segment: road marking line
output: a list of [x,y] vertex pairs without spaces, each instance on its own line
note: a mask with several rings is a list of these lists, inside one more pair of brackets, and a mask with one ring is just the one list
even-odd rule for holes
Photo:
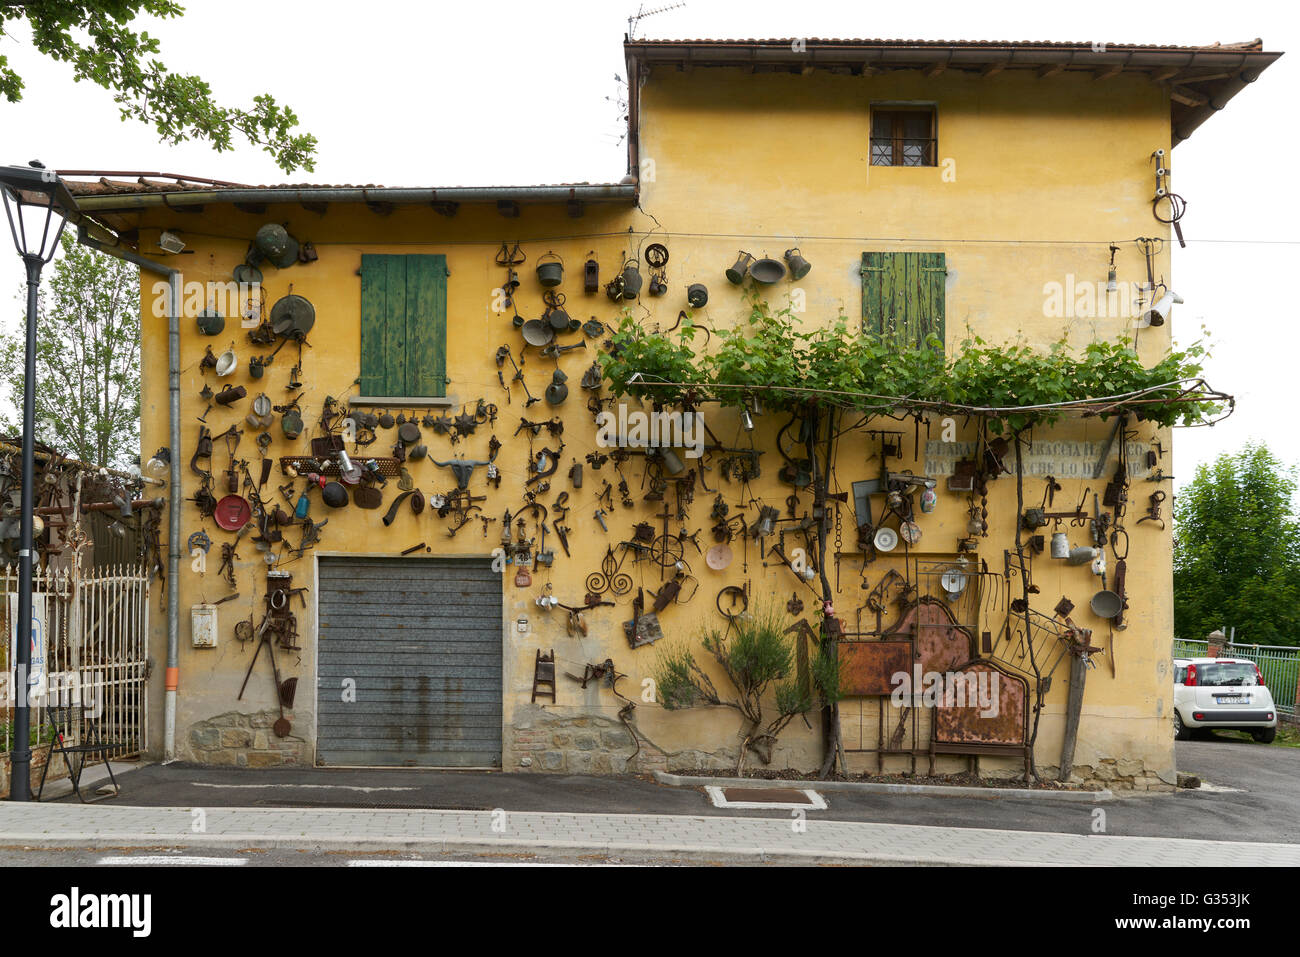
[[504,861],[498,862],[411,860],[360,859],[347,861],[347,866],[352,867],[506,867],[523,866],[568,867],[583,866],[574,864],[534,861]]
[[248,863],[248,858],[171,856],[159,855],[144,855],[140,856],[113,856],[101,858],[97,861],[97,865],[118,866],[189,866],[193,865],[206,866],[242,866]]
[[415,791],[419,788],[406,786],[384,786],[380,787],[312,784],[231,784],[192,782],[193,786],[200,787],[232,789],[264,789],[271,788],[278,789],[291,788],[314,789],[337,789],[355,791],[365,793],[392,791]]
[[811,789],[796,789],[808,798],[808,802],[794,803],[782,803],[747,801],[734,801],[727,798],[722,787],[709,785],[705,789],[715,807],[735,809],[810,810],[823,810],[827,808],[827,804],[820,794]]

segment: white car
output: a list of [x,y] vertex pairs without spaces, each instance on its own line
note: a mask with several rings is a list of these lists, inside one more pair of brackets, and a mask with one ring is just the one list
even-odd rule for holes
[[1249,660],[1230,658],[1174,658],[1174,728],[1176,740],[1186,740],[1194,730],[1219,728],[1248,731],[1257,742],[1271,743],[1276,735],[1277,715],[1272,697],[1256,664]]

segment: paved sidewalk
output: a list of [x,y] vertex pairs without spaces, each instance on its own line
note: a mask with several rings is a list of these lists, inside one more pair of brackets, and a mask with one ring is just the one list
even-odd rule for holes
[[1110,836],[816,820],[807,820],[800,832],[791,817],[767,818],[671,815],[309,808],[169,808],[116,805],[28,805],[0,802],[0,846],[116,847],[137,846],[318,848],[353,851],[414,849],[427,852],[475,852],[556,854],[598,853],[741,862],[1018,865],[1204,866],[1207,861],[1230,860],[1239,865],[1300,866],[1300,845]]

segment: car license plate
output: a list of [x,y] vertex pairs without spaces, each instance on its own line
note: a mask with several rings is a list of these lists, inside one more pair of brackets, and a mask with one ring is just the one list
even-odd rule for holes
[[1243,702],[1242,696],[1238,695],[1229,695],[1225,696],[1216,696],[1216,703],[1221,704],[1238,704]]

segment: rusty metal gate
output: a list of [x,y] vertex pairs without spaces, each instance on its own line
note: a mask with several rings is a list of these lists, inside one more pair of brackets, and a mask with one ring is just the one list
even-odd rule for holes
[[321,556],[318,564],[318,765],[468,767],[500,767],[501,760],[502,688],[502,589],[500,573],[492,570],[490,559],[389,559]]

